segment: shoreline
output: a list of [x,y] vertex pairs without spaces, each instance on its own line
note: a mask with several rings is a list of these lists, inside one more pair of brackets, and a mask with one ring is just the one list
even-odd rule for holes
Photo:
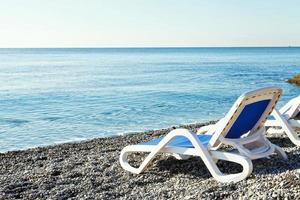
[[210,120],[212,121],[204,122],[194,123],[169,126],[170,127],[165,127],[157,129],[141,131],[130,131],[122,133],[115,135],[105,136],[101,136],[93,138],[88,138],[81,140],[69,140],[60,142],[56,142],[56,143],[39,146],[29,146],[24,148],[18,149],[8,150],[4,151],[0,151],[0,155],[2,154],[6,154],[12,152],[28,151],[41,148],[49,148],[54,147],[60,145],[75,144],[88,142],[93,140],[102,139],[114,138],[123,137],[139,134],[152,134],[153,136],[157,136],[162,135],[162,132],[167,131],[171,131],[172,129],[179,128],[187,128],[195,132],[196,132],[199,127],[206,125],[212,124],[217,122],[219,120]]
[[[164,154],[158,156],[144,173],[137,175],[124,171],[119,164],[119,155],[122,148],[130,144],[136,144],[167,133],[176,127],[163,129],[104,138],[99,138],[77,142],[60,144],[43,147],[38,147],[25,150],[10,151],[5,153],[0,153],[0,199],[16,199],[20,198],[27,199],[44,199],[48,198],[55,199],[110,199],[114,198],[121,199],[135,198],[154,199],[160,198],[181,199],[192,199],[207,198],[211,199],[222,198],[228,199],[237,198],[300,198],[300,148],[293,145],[285,135],[268,135],[269,140],[285,149],[289,157],[288,163],[276,156],[272,156],[272,159],[261,159],[253,161],[254,170],[248,178],[235,184],[234,183],[222,184],[213,179],[201,159],[196,157],[185,160],[178,160]],[[221,170],[232,172],[239,170],[239,166],[235,164],[219,162]],[[180,126],[194,131],[202,126],[213,122],[207,122]],[[139,156],[132,156],[135,161],[141,160]]]

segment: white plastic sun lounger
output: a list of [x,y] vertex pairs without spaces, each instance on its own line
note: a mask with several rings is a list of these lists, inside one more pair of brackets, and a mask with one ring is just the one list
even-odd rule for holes
[[[136,145],[131,145],[126,147],[121,151],[120,160],[121,165],[124,169],[137,174],[145,170],[155,156],[159,153],[171,153],[176,159],[185,159],[191,156],[199,156],[207,167],[209,171],[215,179],[221,182],[237,182],[243,180],[252,173],[252,163],[251,159],[255,159],[269,156],[276,152],[282,157],[286,159],[287,157],[284,151],[279,147],[273,144],[265,138],[265,134],[264,123],[266,119],[272,111],[282,91],[280,88],[271,87],[249,92],[244,94],[238,99],[224,118],[214,126],[214,130],[211,134],[199,135],[193,133],[186,129],[176,129],[167,134],[165,137],[155,139],[148,142]],[[218,160],[224,160],[240,164],[243,168],[242,172],[233,174],[225,174],[221,172],[216,164]],[[128,163],[128,154],[135,152],[150,152],[139,167],[135,168]],[[236,150],[230,151],[220,150],[222,144],[231,146]]]
[[[300,146],[300,139],[295,130],[300,128],[300,120],[295,118],[300,118],[300,96],[297,97],[292,99],[279,110],[279,112],[276,108],[269,117],[265,124],[265,125],[268,129],[267,132],[272,133],[280,133],[285,132],[292,142],[296,145]],[[277,129],[273,128],[277,126]]]
[[[271,143],[266,137],[265,122],[274,109],[282,92],[282,89],[275,87],[268,87],[246,93],[239,98],[225,117],[220,120],[215,124],[202,127],[197,131],[197,134],[215,135],[221,129],[225,126],[229,126],[230,128],[226,136],[221,139],[223,143],[233,147],[242,155],[246,156],[252,160],[267,157],[275,151],[281,155],[284,159],[288,158],[282,149],[276,145]],[[231,114],[236,112],[236,118]],[[217,149],[220,146],[214,145]]]

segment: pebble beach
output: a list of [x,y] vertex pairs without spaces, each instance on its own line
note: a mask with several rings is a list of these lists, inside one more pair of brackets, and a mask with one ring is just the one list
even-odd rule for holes
[[300,1],[191,1],[39,1],[34,0],[20,1],[0,1],[0,200],[213,200],[300,200]]
[[[268,135],[270,141],[284,148],[290,160],[284,161],[275,155],[270,158],[266,158],[253,161],[254,170],[248,178],[238,183],[220,183],[213,179],[206,167],[200,158],[194,157],[187,160],[179,160],[167,155],[159,155],[144,173],[137,175],[124,171],[119,164],[119,155],[122,148],[127,145],[139,143],[166,134],[177,126],[171,128],[115,137],[94,139],[77,143],[70,143],[10,152],[0,154],[0,199],[221,199],[247,199],[251,198],[260,199],[300,199],[300,148],[291,143],[285,135]],[[242,168],[238,165],[222,162],[217,162],[222,172],[236,172]],[[182,127],[194,130],[206,124],[191,124]],[[132,155],[132,162],[139,162],[143,155]]]

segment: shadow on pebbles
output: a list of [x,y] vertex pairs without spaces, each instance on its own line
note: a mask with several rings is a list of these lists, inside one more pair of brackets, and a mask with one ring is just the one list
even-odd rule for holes
[[[273,157],[253,161],[254,171],[247,179],[235,184],[231,183],[226,184],[220,183],[213,179],[201,159],[194,157],[187,160],[178,160],[168,155],[159,155],[145,172],[139,175],[129,173],[120,168],[119,159],[120,150],[126,145],[138,143],[168,133],[172,128],[111,138],[102,138],[76,143],[71,143],[20,151],[16,151],[0,154],[0,199],[142,199],[247,199],[251,198],[260,199],[300,199],[300,148],[292,144],[285,135],[268,135],[271,141],[283,147],[290,158],[287,162],[274,155]],[[242,169],[238,164],[219,162],[220,170],[226,172],[237,172]],[[204,124],[185,125],[184,127],[194,130]],[[132,155],[132,162],[138,162],[143,155]]]

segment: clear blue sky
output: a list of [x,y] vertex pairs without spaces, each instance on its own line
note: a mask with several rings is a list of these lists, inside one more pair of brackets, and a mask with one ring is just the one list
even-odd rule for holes
[[289,45],[300,46],[300,1],[296,0],[189,0],[43,0],[0,0],[0,47],[115,47],[188,46],[283,46]]

